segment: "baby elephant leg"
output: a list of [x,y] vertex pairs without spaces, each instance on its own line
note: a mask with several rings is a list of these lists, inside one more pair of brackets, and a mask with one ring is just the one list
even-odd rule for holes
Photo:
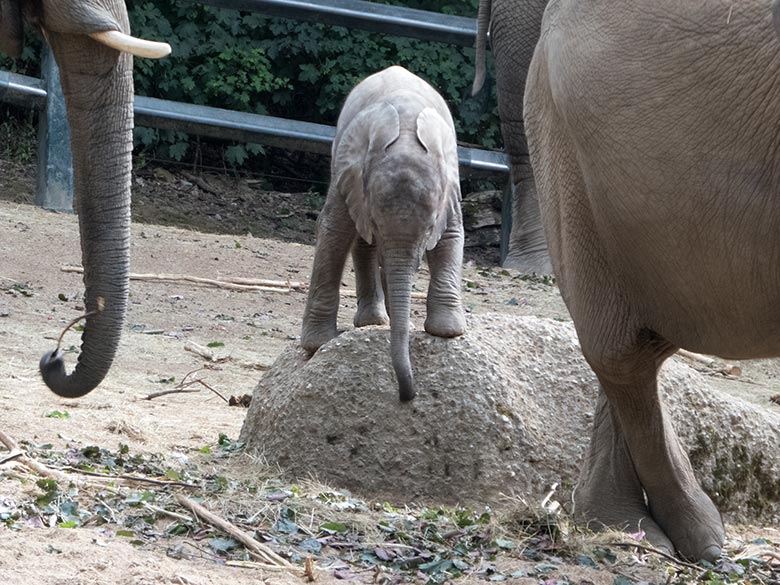
[[301,346],[305,349],[312,352],[337,335],[337,319],[339,300],[339,290],[345,262],[356,234],[354,225],[343,202],[336,198],[333,193],[329,193],[326,203],[318,219],[315,255],[307,302],[302,323]]
[[352,250],[352,255],[356,281],[357,309],[353,322],[355,327],[361,327],[369,325],[387,325],[389,321],[385,306],[385,300],[379,267],[376,246],[372,244],[368,244],[362,237],[358,236]]
[[427,297],[427,315],[424,327],[428,333],[442,337],[455,337],[463,334],[465,330],[465,319],[463,311],[461,295],[461,280],[464,236],[462,222],[459,215],[452,214],[447,228],[435,248],[426,253],[431,276]]

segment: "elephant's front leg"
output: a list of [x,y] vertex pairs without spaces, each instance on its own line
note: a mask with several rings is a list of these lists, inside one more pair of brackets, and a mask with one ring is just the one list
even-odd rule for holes
[[431,276],[427,297],[427,314],[424,326],[428,333],[442,337],[455,337],[463,334],[465,330],[465,319],[463,311],[461,295],[461,283],[464,235],[460,214],[452,212],[450,216],[448,226],[435,248],[426,253]]
[[302,327],[301,346],[308,351],[315,351],[329,340],[337,336],[337,321],[339,298],[339,290],[345,262],[356,235],[356,230],[344,203],[332,187],[318,220],[317,229],[317,239],[314,262]]
[[358,236],[352,250],[353,263],[355,272],[357,300],[357,309],[353,322],[355,327],[361,327],[369,325],[387,325],[389,321],[385,305],[385,299],[375,244],[368,244],[362,237]]

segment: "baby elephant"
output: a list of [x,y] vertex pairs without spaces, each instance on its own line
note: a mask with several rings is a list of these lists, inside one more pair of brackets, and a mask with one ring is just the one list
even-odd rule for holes
[[451,115],[442,97],[428,84],[402,67],[394,66],[366,78],[351,91],[340,114],[332,150],[331,179],[328,195],[317,224],[317,243],[308,299],[303,320],[301,342],[304,349],[314,351],[337,335],[339,288],[347,254],[352,250],[357,292],[356,327],[387,324],[386,306],[390,313],[392,362],[398,381],[401,401],[411,400],[415,394],[409,354],[409,324],[412,281],[425,251],[431,275],[427,298],[426,332],[442,337],[454,337],[464,333],[465,323],[460,294],[463,245],[463,236],[456,136]]

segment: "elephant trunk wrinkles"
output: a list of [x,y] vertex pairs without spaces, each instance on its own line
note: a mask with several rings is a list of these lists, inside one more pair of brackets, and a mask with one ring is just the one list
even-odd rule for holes
[[[74,175],[75,205],[80,225],[86,311],[95,313],[87,318],[82,337],[81,352],[73,372],[68,376],[61,351],[48,352],[41,360],[40,367],[43,380],[51,390],[60,396],[73,398],[85,395],[97,386],[107,374],[117,351],[128,300],[130,236],[130,195],[133,113],[132,57],[95,46],[89,39],[84,39],[83,46],[90,50],[91,55],[74,50],[71,44],[63,49],[59,35],[51,35],[52,45],[60,70],[71,130]],[[81,72],[82,64],[98,58],[104,66],[98,75]],[[99,310],[100,298],[104,309]]]
[[414,272],[414,262],[408,253],[396,253],[390,252],[385,254],[385,262],[384,267],[386,278],[389,300],[391,335],[391,356],[393,367],[399,384],[399,397],[401,401],[411,401],[415,395],[409,352],[409,328],[412,279]]

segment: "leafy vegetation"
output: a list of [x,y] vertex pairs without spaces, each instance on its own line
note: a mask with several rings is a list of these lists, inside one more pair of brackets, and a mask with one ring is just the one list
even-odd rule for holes
[[[492,86],[475,99],[469,96],[474,64],[473,50],[453,46],[299,21],[267,17],[258,13],[248,13],[168,0],[158,2],[127,2],[134,32],[147,38],[166,39],[174,48],[172,56],[160,61],[136,60],[136,90],[141,95],[334,125],[340,108],[351,88],[365,76],[393,64],[400,64],[423,77],[440,90],[453,110],[460,139],[490,147],[500,145],[500,134]],[[191,160],[199,155],[196,144],[186,134],[167,130],[137,129],[137,140],[150,154],[180,160]],[[259,145],[233,144],[224,148],[224,156],[229,165],[250,167],[261,164],[257,155],[265,152]],[[435,2],[418,0],[403,3],[411,7],[451,12],[471,16],[476,15],[476,0],[460,0],[441,7]]]
[[[181,511],[173,495],[182,490],[203,500],[206,506],[220,509],[230,520],[299,568],[310,565],[337,578],[391,584],[404,582],[445,583],[464,576],[494,583],[522,577],[546,584],[592,583],[590,570],[612,573],[616,585],[657,582],[720,585],[776,582],[777,572],[765,554],[774,544],[761,538],[715,564],[703,563],[696,565],[663,557],[626,535],[608,534],[598,537],[574,531],[564,515],[515,505],[509,512],[461,507],[394,506],[386,502],[370,502],[314,482],[287,484],[270,471],[265,478],[256,465],[243,479],[234,471],[246,466],[237,451],[241,444],[221,433],[215,443],[173,463],[159,454],[134,453],[122,443],[117,450],[88,445],[56,452],[51,445],[26,445],[26,450],[46,465],[78,474],[105,476],[103,483],[87,485],[31,477],[36,489],[24,489],[22,499],[0,498],[0,524],[10,529],[45,527],[74,528],[103,525],[108,533],[139,546],[162,545],[173,558],[187,558],[207,546],[217,562],[250,560],[247,550],[235,539]],[[17,480],[29,484],[31,476],[19,475]]]

